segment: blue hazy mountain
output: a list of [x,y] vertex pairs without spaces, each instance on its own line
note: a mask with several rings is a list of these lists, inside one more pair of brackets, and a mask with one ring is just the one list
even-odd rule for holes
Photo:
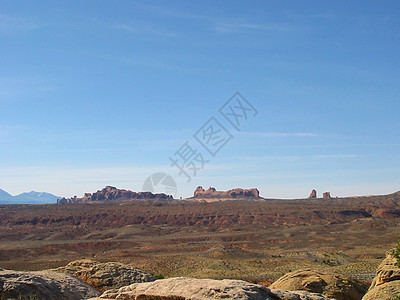
[[43,192],[34,192],[36,191],[27,192],[14,196],[11,195],[5,191],[1,189],[0,190],[0,204],[43,204],[56,203],[58,198],[62,198],[49,193]]
[[13,196],[5,191],[1,189],[0,190],[0,203],[2,203],[2,201],[7,201],[13,198]]

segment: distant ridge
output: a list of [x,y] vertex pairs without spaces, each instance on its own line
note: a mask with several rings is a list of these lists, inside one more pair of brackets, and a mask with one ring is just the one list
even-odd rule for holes
[[60,198],[60,197],[49,193],[43,192],[38,192],[34,191],[22,193],[16,196],[13,196],[7,192],[1,189],[0,190],[0,204],[47,204],[56,203],[58,198]]

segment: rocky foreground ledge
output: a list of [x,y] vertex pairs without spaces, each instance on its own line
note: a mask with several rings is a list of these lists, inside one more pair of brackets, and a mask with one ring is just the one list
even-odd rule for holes
[[75,300],[86,299],[100,295],[96,289],[85,282],[73,276],[50,271],[28,272],[22,272],[0,269],[0,299],[3,300],[15,299],[20,300],[34,300],[38,299],[42,300],[55,300],[59,299],[66,300]]
[[270,289],[261,285],[253,284],[239,280],[226,280],[200,279],[180,277],[167,279],[146,283],[136,283],[119,289],[107,291],[100,296],[90,300],[118,299],[133,300],[156,300],[182,300],[191,299],[195,300],[208,299],[226,299],[249,300],[319,300],[330,299],[320,294],[316,294],[303,291],[290,291],[275,289]]
[[363,300],[375,300],[379,299],[386,300],[395,300],[400,299],[400,274],[399,261],[393,256],[393,252],[389,252],[386,257],[384,261],[379,265],[377,270],[376,275],[368,291],[362,299]]
[[296,271],[285,275],[268,287],[239,280],[228,280],[200,279],[181,277],[157,280],[149,273],[120,263],[101,263],[89,260],[78,260],[58,269],[33,272],[23,272],[0,269],[0,299],[35,300],[78,300],[82,299],[101,300],[110,299],[139,300],[197,300],[220,299],[255,300],[325,300],[329,299],[344,300],[391,300],[400,298],[400,270],[397,260],[391,251],[378,268],[376,276],[367,293],[365,284],[341,275],[313,270]]

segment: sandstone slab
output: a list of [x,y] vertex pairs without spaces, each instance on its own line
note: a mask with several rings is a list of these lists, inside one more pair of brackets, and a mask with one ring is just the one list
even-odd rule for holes
[[386,300],[393,300],[396,296],[400,296],[400,269],[398,265],[398,260],[393,256],[393,252],[389,252],[386,257],[378,267],[376,273],[376,275],[368,291],[362,299],[363,300],[371,300],[375,299]]
[[306,270],[301,270],[292,272],[285,275],[280,278],[270,286],[271,289],[276,288],[287,290],[302,290],[316,293],[320,293],[328,297],[334,298],[338,300],[361,300],[368,288],[365,284],[353,279],[337,274],[308,269]]
[[394,300],[396,296],[399,297],[400,295],[400,281],[391,281],[377,286],[370,290],[368,292],[362,299],[363,300]]
[[77,278],[64,274],[49,271],[31,272],[23,272],[8,270],[0,270],[0,299],[13,299],[34,300],[38,299],[43,300],[73,300],[84,299],[98,296],[99,294],[95,289]]
[[84,260],[80,260],[74,261],[65,266],[54,270],[56,271],[71,274],[83,280],[98,290],[102,292],[109,289],[114,289],[135,283],[150,282],[155,280],[154,276],[142,270],[130,266],[115,262],[102,263],[86,259]]
[[179,277],[155,281],[148,283],[137,283],[118,289],[106,291],[98,298],[93,298],[100,300],[108,299],[143,300],[190,300],[223,299],[250,300],[326,300],[330,298],[324,296],[303,291],[299,292],[294,292],[279,290],[272,290],[261,285],[253,284],[239,280],[229,280],[197,279],[191,278]]

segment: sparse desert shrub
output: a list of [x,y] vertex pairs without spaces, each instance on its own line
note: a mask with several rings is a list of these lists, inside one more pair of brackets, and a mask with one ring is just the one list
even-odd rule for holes
[[164,276],[161,274],[156,274],[158,275],[154,275],[154,276],[157,280],[162,279],[164,279]]
[[[393,253],[393,256],[398,260],[397,264],[400,268],[400,238],[399,238],[396,246]],[[400,300],[400,295],[395,296],[399,298],[395,299],[396,300]]]

